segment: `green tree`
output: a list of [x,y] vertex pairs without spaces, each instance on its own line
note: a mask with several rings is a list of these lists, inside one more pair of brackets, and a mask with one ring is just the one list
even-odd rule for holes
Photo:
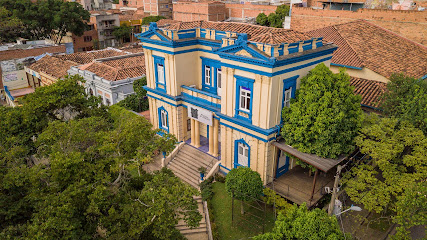
[[142,25],[148,25],[152,22],[156,22],[162,19],[167,19],[163,16],[149,16],[142,19]]
[[397,232],[393,239],[410,239],[408,229],[414,226],[418,226],[427,225],[427,208],[426,210],[427,202],[427,185],[424,179],[423,181],[413,185],[407,187],[402,195],[397,197],[396,208],[396,216],[394,216],[394,222],[398,223]]
[[277,7],[275,12],[274,13],[270,13],[267,18],[267,15],[263,13],[258,14],[257,18],[256,19],[257,24],[264,26],[268,26],[278,28],[282,28],[283,26],[283,22],[286,16],[289,16],[290,6],[284,4]]
[[270,13],[268,16],[268,21],[270,25],[270,27],[278,28],[282,28],[283,20],[280,15],[279,15],[275,13]]
[[369,163],[359,165],[353,168],[351,172],[344,178],[343,183],[346,184],[346,192],[354,202],[363,204],[366,209],[370,211],[374,211],[378,213],[389,210],[393,211],[397,214],[395,220],[404,227],[409,227],[421,222],[426,220],[424,213],[422,221],[416,213],[408,214],[420,207],[425,209],[425,206],[418,205],[416,201],[425,202],[425,199],[413,197],[415,193],[425,191],[425,179],[427,175],[427,139],[421,130],[414,127],[409,123],[392,118],[379,118],[373,115],[369,120],[367,125],[361,129],[361,133],[356,139],[356,143],[362,153],[367,154],[371,159]]
[[148,84],[147,83],[146,76],[142,78],[134,81],[133,86],[133,87],[135,94],[130,95],[128,96],[123,100],[118,103],[118,105],[125,108],[136,112],[140,112],[145,111],[149,109],[149,105],[148,100],[146,96],[146,90],[142,87]]
[[296,92],[296,99],[291,101],[290,107],[285,107],[282,112],[283,120],[283,125],[281,133],[287,143],[300,151],[317,155],[321,157],[334,158],[341,154],[346,153],[354,149],[354,139],[361,127],[363,114],[360,105],[361,101],[361,97],[353,93],[354,88],[350,86],[349,75],[342,70],[337,74],[332,73],[323,63],[312,69],[308,75],[301,79],[300,89]]
[[390,77],[390,81],[387,85],[387,90],[381,97],[382,100],[381,107],[386,115],[395,117],[402,120],[411,122],[414,126],[421,129],[427,135],[427,81],[417,79],[400,74],[394,74]]
[[255,240],[271,240],[292,239],[299,240],[297,239],[328,240],[346,239],[344,235],[340,230],[337,220],[335,216],[330,216],[324,211],[318,208],[313,209],[313,210],[309,212],[305,204],[304,204],[299,207],[295,204],[284,212],[280,212],[276,221],[275,226],[271,232],[254,237]]
[[14,42],[20,35],[21,30],[22,31],[23,27],[22,22],[17,18],[11,15],[13,14],[5,8],[0,6],[0,43],[7,42]]
[[290,6],[285,4],[278,6],[275,12],[278,15],[283,19],[286,17],[284,16],[289,16],[290,8]]
[[123,25],[124,26],[115,27],[112,33],[120,43],[124,43],[123,42],[125,38],[130,38],[130,36],[132,32],[132,28],[131,26]]
[[[153,174],[147,174],[141,170],[141,163],[150,160],[154,152],[164,151],[171,152],[177,140],[170,134],[160,138],[147,120],[118,106],[112,106],[109,110],[110,118],[95,116],[70,119],[66,121],[52,120],[35,141],[36,150],[32,153],[23,149],[17,144],[6,149],[4,143],[0,144],[0,203],[2,207],[0,211],[0,239],[24,237],[42,239],[90,239],[101,237],[132,239],[180,239],[180,233],[174,227],[181,218],[190,226],[197,226],[201,218],[197,209],[197,205],[192,196],[198,194],[196,190],[181,182],[171,171],[166,169]],[[24,108],[6,108],[1,107],[0,111],[11,117]]]
[[227,175],[226,182],[226,190],[229,194],[231,196],[237,199],[242,201],[241,208],[241,213],[244,214],[243,201],[251,201],[258,198],[262,195],[263,191],[263,183],[260,176],[258,172],[254,171],[247,167],[238,167],[240,168],[235,168],[230,171]]
[[66,34],[68,32],[81,36],[87,28],[86,22],[89,21],[90,16],[89,12],[84,9],[81,4],[75,2],[71,2],[59,0],[40,0],[33,3],[29,0],[0,0],[0,6],[4,7],[11,12],[13,17],[20,20],[24,28],[22,32],[23,37],[27,37],[31,39],[42,39],[54,37],[56,42],[59,43]]
[[56,44],[60,43],[63,37],[69,32],[77,36],[82,36],[85,31],[89,29],[87,23],[90,19],[90,13],[84,9],[82,5],[76,2],[72,2],[64,1],[59,0],[62,2],[58,11],[54,15],[53,22],[53,26],[56,37]]
[[258,24],[264,26],[269,26],[268,18],[266,14],[264,13],[260,13],[256,18],[257,25]]

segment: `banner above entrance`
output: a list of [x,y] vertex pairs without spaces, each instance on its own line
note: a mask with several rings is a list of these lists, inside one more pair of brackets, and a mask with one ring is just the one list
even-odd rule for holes
[[213,125],[213,113],[204,109],[192,105],[188,105],[187,107],[188,111],[188,117],[203,123],[208,125],[211,126]]

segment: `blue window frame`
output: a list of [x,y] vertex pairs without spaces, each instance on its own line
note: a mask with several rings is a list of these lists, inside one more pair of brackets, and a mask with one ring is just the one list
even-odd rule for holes
[[282,107],[283,110],[283,107],[289,107],[290,101],[290,99],[295,97],[296,88],[297,78],[300,76],[298,75],[290,78],[288,78],[283,80],[283,88]]
[[235,75],[236,83],[236,96],[235,113],[235,117],[241,120],[243,120],[252,123],[252,116],[253,94],[253,84],[255,80]]
[[159,129],[161,129],[169,133],[168,113],[164,107],[163,106],[159,108],[158,109],[158,113]]
[[166,82],[165,65],[164,63],[165,61],[163,57],[155,56],[153,56],[154,60],[155,75],[156,85],[156,89],[162,91],[166,93]]
[[238,140],[235,140],[234,162],[234,168],[241,167],[250,167],[250,146],[242,139]]
[[202,61],[202,90],[216,95],[218,94],[217,87],[218,69],[221,69],[221,62],[216,60],[201,57]]

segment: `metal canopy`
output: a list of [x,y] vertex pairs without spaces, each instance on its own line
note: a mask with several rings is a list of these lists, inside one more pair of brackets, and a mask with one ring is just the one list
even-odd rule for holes
[[318,169],[324,172],[327,172],[347,158],[347,156],[345,155],[340,155],[337,159],[323,158],[318,156],[314,154],[310,154],[301,152],[291,146],[286,144],[284,140],[280,140],[279,142],[273,142],[272,145],[273,145],[280,149],[297,158],[306,163],[311,165],[317,169]]

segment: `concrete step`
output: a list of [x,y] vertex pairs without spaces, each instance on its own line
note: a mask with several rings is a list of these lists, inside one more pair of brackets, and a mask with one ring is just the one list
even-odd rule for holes
[[197,179],[200,177],[200,173],[198,171],[191,168],[190,168],[184,164],[183,164],[179,162],[173,162],[167,166],[170,168],[179,171],[181,171],[181,174],[183,174],[188,177],[192,178]]
[[178,154],[178,155],[182,153],[186,155],[191,159],[194,159],[194,161],[199,162],[201,162],[203,165],[208,166],[210,163],[211,165],[212,160],[216,160],[216,159],[203,152],[200,151],[192,147],[188,146],[184,146]]
[[189,159],[185,156],[181,155],[177,155],[172,162],[174,163],[178,163],[182,165],[184,165],[189,168],[197,172],[199,172],[199,170],[198,169],[203,166],[203,167],[207,168],[207,166],[205,165],[201,165],[201,163],[193,161],[194,160]]
[[182,169],[179,168],[174,165],[169,165],[169,167],[168,168],[172,170],[176,176],[185,182],[196,188],[198,188],[198,178],[194,177],[190,177],[186,175],[186,172],[183,172]]
[[206,153],[201,151],[193,146],[189,145],[186,145],[181,149],[187,152],[191,153],[199,157],[200,155],[206,158],[214,158],[214,157]]
[[205,228],[201,228],[189,229],[180,230],[180,231],[184,236],[198,233],[203,233],[207,232],[206,226]]
[[199,227],[195,228],[192,229],[185,225],[181,226],[176,226],[176,229],[181,230],[179,231],[184,230],[188,230],[186,229],[190,230],[190,229],[192,230],[199,229],[203,231],[206,231],[207,230],[207,226],[206,222],[204,223],[200,223]]

